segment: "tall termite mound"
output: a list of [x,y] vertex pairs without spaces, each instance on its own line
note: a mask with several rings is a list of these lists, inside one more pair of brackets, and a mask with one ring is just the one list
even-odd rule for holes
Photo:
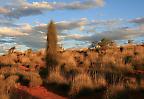
[[49,75],[49,72],[55,69],[55,67],[58,63],[58,59],[57,46],[57,32],[55,23],[52,21],[48,24],[47,38],[47,42],[46,57],[46,64],[48,72]]

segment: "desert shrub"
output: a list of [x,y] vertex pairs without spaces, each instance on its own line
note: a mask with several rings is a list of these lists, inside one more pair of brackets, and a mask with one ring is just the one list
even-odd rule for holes
[[15,61],[11,58],[13,57],[7,56],[0,56],[0,64],[3,64],[3,66],[11,66],[15,64]]
[[23,64],[27,64],[31,63],[30,58],[27,56],[23,56],[19,57],[19,62]]
[[98,77],[97,75],[95,79],[92,79],[94,88],[96,89],[100,89],[101,88],[106,87],[107,83],[105,78],[104,75],[98,75]]
[[39,71],[39,76],[40,74],[41,78],[45,79],[43,78],[47,78],[48,69],[46,68],[40,68]]
[[88,56],[86,57],[90,60],[89,61],[95,60],[95,62],[98,58],[98,53],[97,53],[93,51],[88,51]]
[[42,81],[40,77],[39,79],[39,75],[34,75],[37,77],[33,77],[33,75],[31,75],[30,84],[29,83],[30,87],[33,87],[42,85]]
[[38,74],[33,73],[31,74],[27,73],[23,73],[21,72],[20,74],[20,72],[15,75],[17,75],[21,78],[17,81],[19,82],[23,85],[31,87],[39,86],[42,85],[42,81]]
[[19,77],[14,75],[15,76],[9,76],[9,77],[5,79],[1,79],[0,82],[0,99],[10,99],[10,93],[11,95],[13,91],[16,87],[16,83]]
[[125,64],[130,63],[132,62],[132,58],[134,57],[130,56],[125,56],[124,59]]
[[[75,59],[73,53],[72,55],[70,51],[70,53],[66,52],[62,55],[62,56],[60,60],[59,66],[57,66],[61,69],[59,69],[61,74],[65,77],[67,78],[65,79],[71,79],[71,77],[76,75],[78,73],[82,71],[78,68],[78,67]],[[67,58],[68,55],[69,58]]]
[[124,51],[124,47],[122,46],[120,46],[119,50],[120,48],[120,52],[123,52]]
[[117,84],[119,85],[111,86],[110,86],[106,92],[106,99],[126,99],[124,98],[130,99],[134,99],[138,98],[139,99],[143,99],[144,98],[143,91],[140,89],[136,88],[136,89],[127,88],[123,85],[125,84]]
[[[42,85],[42,80],[40,76],[37,72],[28,71],[24,71],[16,67],[5,67],[1,69],[0,70],[0,74],[4,76],[4,78],[6,78],[12,75],[16,75],[23,78],[24,79],[29,81],[29,84],[27,84],[31,87]],[[22,81],[20,80],[18,81],[22,82],[23,80]]]
[[[105,98],[108,99],[115,99],[115,98],[119,92],[126,90],[126,89],[123,83],[120,83],[116,85],[112,85],[108,87],[105,94]],[[121,98],[120,97],[120,99],[121,99]]]
[[115,73],[121,73],[121,74],[132,71],[133,70],[133,66],[132,68],[131,64],[124,64],[124,63],[119,61],[118,63],[114,63],[110,62],[103,65],[105,66],[104,69],[106,71],[107,71]]
[[79,70],[77,66],[72,63],[67,63],[65,64],[64,64],[60,66],[61,68],[61,72],[65,72],[64,73],[74,70],[74,71],[78,71]]
[[32,87],[38,86],[42,85],[42,79],[41,79],[39,74],[35,72],[26,72],[22,71],[20,72],[16,72],[24,76],[25,79],[29,80],[29,86]]
[[71,63],[75,65],[76,65],[75,61],[75,57],[77,54],[78,53],[74,52],[68,50],[64,52],[61,54],[61,59],[58,61],[61,63]]
[[66,79],[62,76],[59,69],[58,68],[54,71],[51,71],[48,77],[48,83],[52,83],[61,84],[66,84],[67,83]]
[[78,94],[81,90],[85,89],[89,89],[89,90],[93,89],[93,83],[90,77],[86,74],[81,74],[77,75],[74,79],[74,80],[71,84],[71,88],[69,93],[70,95],[74,95]]
[[32,49],[28,49],[24,52],[28,55],[32,53]]
[[71,82],[75,76],[79,74],[80,73],[78,68],[71,68],[67,70],[65,67],[65,65],[63,65],[60,67],[60,71],[61,75],[65,77],[68,82]]
[[139,86],[137,82],[138,80],[137,79],[133,77],[128,77],[130,78],[125,78],[124,83],[126,88],[129,89],[134,89],[134,90],[138,88],[138,86]]
[[144,58],[144,57],[139,55],[137,56],[136,56],[133,58],[132,65],[133,66],[135,70],[144,70],[144,60],[143,62]]
[[134,55],[139,55],[139,52],[136,52],[135,50]]
[[45,67],[45,61],[42,60],[42,57],[30,57],[31,63],[28,64],[32,67],[31,68],[35,69],[39,69],[43,67]]

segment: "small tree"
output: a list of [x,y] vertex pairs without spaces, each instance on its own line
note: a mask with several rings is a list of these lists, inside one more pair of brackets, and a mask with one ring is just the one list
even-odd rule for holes
[[51,21],[48,26],[47,38],[47,42],[46,57],[46,62],[48,73],[48,75],[50,71],[54,69],[58,62],[57,61],[57,34],[56,27],[53,21]]
[[132,44],[134,40],[128,40],[128,44]]
[[107,48],[112,46],[116,46],[116,43],[113,41],[109,39],[105,38],[101,39],[100,41],[96,41],[92,42],[90,46],[88,47],[91,48],[96,48],[96,46],[98,46],[102,48]]
[[109,39],[106,38],[102,38],[104,39],[100,39],[102,40],[97,44],[102,47],[106,47],[111,46],[113,41]]
[[8,50],[8,54],[11,54],[15,51],[16,47],[14,47],[16,46],[12,47]]
[[93,41],[89,47],[89,49],[95,49],[99,42],[97,41]]
[[90,50],[92,47],[92,49],[96,49],[97,53],[98,52],[106,53],[106,50],[111,47],[112,48],[114,48],[116,45],[117,44],[113,41],[109,39],[105,38],[101,39],[100,41],[96,41],[92,42],[93,43],[89,46]]

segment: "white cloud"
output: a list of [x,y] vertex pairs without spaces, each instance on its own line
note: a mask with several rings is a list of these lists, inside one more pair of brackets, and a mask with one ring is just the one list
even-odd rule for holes
[[38,8],[42,8],[51,10],[54,9],[52,5],[47,2],[33,2],[31,5],[31,7]]
[[0,7],[0,14],[5,14],[9,12],[9,10],[2,7]]
[[100,7],[104,6],[104,0],[86,0],[82,2],[78,1],[73,2],[69,3],[54,3],[52,4],[54,9],[86,9],[96,7]]
[[85,18],[81,18],[80,20],[72,21],[61,21],[56,23],[58,30],[62,31],[65,30],[70,30],[83,27],[84,26],[88,24],[88,20]]
[[78,34],[77,34],[72,34],[65,37],[71,39],[76,39],[77,40],[82,38],[86,36]]
[[67,37],[73,39],[80,41],[91,41],[89,42],[96,41],[101,40],[101,39],[106,37],[107,38],[114,40],[122,40],[135,39],[137,37],[144,37],[144,29],[136,28],[138,29],[133,28],[130,28],[126,29],[117,29],[109,31],[101,32],[102,33],[95,32],[95,33],[88,36],[89,35],[77,36],[74,35],[72,36]]
[[101,7],[104,6],[104,0],[92,0],[76,1],[68,3],[62,2],[37,2],[29,3],[28,1],[24,0],[7,0],[5,3],[5,0],[1,0],[0,2],[4,2],[5,6],[2,8],[0,8],[0,13],[1,13],[5,16],[9,18],[18,18],[27,16],[36,15],[42,14],[44,11],[57,10],[62,10],[67,9],[65,10],[72,9],[70,10],[76,9],[74,10],[79,9],[85,9],[97,7]]
[[129,21],[130,22],[140,24],[144,24],[144,17],[138,17],[140,18],[136,18]]
[[33,28],[30,24],[26,23],[23,24],[18,26],[17,29],[21,30],[20,31],[26,32],[30,32],[34,29]]
[[4,27],[1,27],[0,30],[0,35],[11,36],[18,36],[29,35],[26,33],[24,33],[16,29]]

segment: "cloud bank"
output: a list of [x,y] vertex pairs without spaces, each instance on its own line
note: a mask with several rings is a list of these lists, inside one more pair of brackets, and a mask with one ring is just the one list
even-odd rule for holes
[[28,0],[7,0],[6,3],[5,0],[0,1],[3,2],[5,2],[4,7],[0,7],[0,12],[1,16],[2,14],[6,17],[11,18],[19,18],[27,16],[38,15],[39,15],[45,12],[45,11],[60,10],[71,10],[86,9],[98,7],[100,7],[104,6],[105,3],[104,0],[90,0],[78,1],[74,1],[69,3],[61,2],[34,2],[30,3],[26,1]]
[[[127,22],[129,22],[129,20],[118,20],[120,19],[114,20],[89,20],[85,18],[82,18],[78,20],[64,21],[55,22],[58,30],[58,33],[59,41],[65,42],[65,43],[70,41],[68,40],[74,40],[80,42],[78,41],[85,42],[91,42],[97,40],[99,40],[105,37],[106,37],[113,40],[120,40],[133,39],[137,37],[144,37],[144,25],[139,25],[136,27],[123,27],[124,21]],[[45,47],[46,39],[47,28],[47,24],[43,23],[42,23],[34,26],[32,26],[29,24],[25,24],[19,25],[15,28],[5,28],[5,27],[0,29],[0,33],[1,37],[5,36],[16,37],[15,40],[15,42],[20,44],[21,45],[25,45],[28,47],[36,49]],[[101,31],[99,31],[100,26],[101,27],[104,29]],[[83,30],[82,28],[83,26]]]

